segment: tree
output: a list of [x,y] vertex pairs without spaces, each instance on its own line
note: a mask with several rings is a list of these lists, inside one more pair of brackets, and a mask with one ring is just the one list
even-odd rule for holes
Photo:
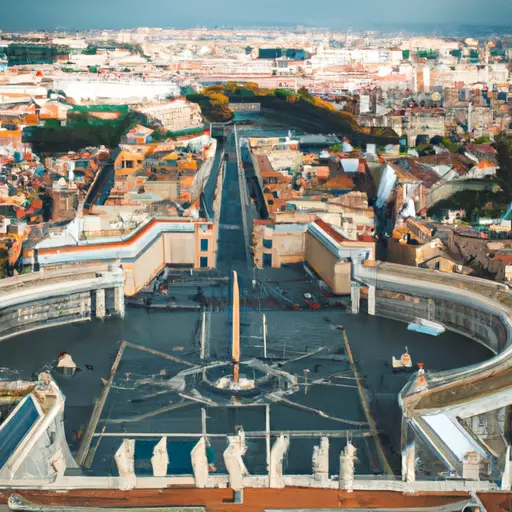
[[257,83],[253,82],[247,82],[245,85],[245,89],[255,92],[259,89],[259,85]]
[[233,94],[237,92],[239,88],[239,85],[235,82],[227,82],[226,86],[225,87],[226,92]]
[[512,137],[501,134],[497,140],[497,157],[499,165],[499,168],[496,173],[497,179],[503,191],[504,199],[507,202],[512,202]]
[[[441,137],[441,143],[445,149],[446,148],[449,152],[456,153],[458,149],[458,145],[452,141],[447,137]],[[431,139],[431,144],[435,144],[432,141]]]
[[298,92],[298,96],[305,99],[308,98],[312,97],[311,96],[307,88],[303,86],[299,88]]
[[290,89],[284,88],[279,88],[275,89],[274,94],[275,96],[282,99],[286,99],[294,95],[294,91]]
[[229,101],[229,98],[225,95],[221,93],[213,92],[209,93],[208,94],[208,98],[209,97],[212,104],[215,105],[215,104],[222,105],[228,105]]
[[3,248],[0,248],[0,278],[3,278],[8,276],[9,272],[9,267],[8,250]]
[[223,85],[221,84],[214,84],[216,85],[211,85],[205,88],[203,92],[207,95],[212,92],[223,93],[224,91],[225,90]]

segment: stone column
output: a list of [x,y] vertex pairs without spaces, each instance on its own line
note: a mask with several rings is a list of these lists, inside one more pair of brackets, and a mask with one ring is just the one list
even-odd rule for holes
[[104,318],[106,314],[105,289],[97,289],[96,292],[96,317],[99,318]]
[[511,458],[511,448],[509,445],[506,450],[504,465],[502,476],[502,485],[501,490],[506,491],[510,491],[512,488],[512,481]]
[[115,460],[117,465],[119,476],[119,488],[122,490],[129,490],[135,488],[136,484],[136,477],[134,467],[135,443],[135,439],[124,439],[123,442],[115,455]]
[[312,463],[314,478],[322,483],[326,483],[329,479],[329,440],[326,436],[321,438],[320,446],[315,446],[313,454],[313,463]]
[[208,483],[209,473],[208,462],[206,452],[206,442],[204,437],[201,437],[198,442],[193,449],[191,453],[191,460],[194,474],[195,484],[196,488],[203,488],[207,487]]
[[415,461],[416,463],[415,454],[415,443],[411,442],[405,446],[402,452],[402,481],[409,483],[412,483],[416,481],[415,468]]
[[372,285],[368,285],[368,314],[373,316],[375,315],[376,303],[376,287]]
[[124,318],[125,313],[124,290],[124,289],[121,285],[120,287],[116,287],[114,290],[114,309],[117,314],[122,318]]
[[284,488],[285,486],[283,476],[283,465],[285,454],[287,453],[289,446],[289,438],[281,434],[274,444],[271,451],[270,474],[270,488]]
[[81,295],[80,304],[80,317],[83,318],[90,318],[91,316],[91,298],[90,293],[85,293]]
[[352,282],[351,287],[351,298],[352,312],[353,314],[357,314],[359,313],[360,305],[360,287],[358,283]]
[[355,463],[357,460],[356,453],[357,451],[350,441],[348,441],[340,457],[340,476],[339,480],[340,484],[340,489],[344,489],[348,492],[353,492],[354,477],[355,471]]
[[164,436],[155,446],[153,451],[153,455],[151,461],[153,471],[153,475],[157,477],[163,477],[167,475],[167,470],[169,462],[169,458],[167,450],[167,438]]
[[427,319],[431,321],[435,321],[435,303],[433,299],[428,299],[427,304]]
[[487,412],[487,433],[490,435],[499,435],[501,431],[501,430],[498,418],[498,413],[499,409],[497,409]]
[[243,489],[243,477],[249,473],[244,463],[243,458],[247,450],[245,442],[245,435],[241,429],[236,436],[228,436],[228,445],[223,455],[226,469],[229,475],[229,485],[233,490],[238,491]]

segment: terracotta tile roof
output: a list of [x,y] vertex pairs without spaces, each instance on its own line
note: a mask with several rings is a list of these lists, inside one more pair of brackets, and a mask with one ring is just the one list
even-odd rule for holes
[[279,180],[284,182],[291,181],[291,177],[287,176],[282,173],[278,171],[264,171],[260,173],[262,178],[272,178],[270,177],[278,178]]
[[258,154],[260,155],[256,155],[256,159],[261,175],[265,172],[274,172],[274,170],[269,160],[267,155],[263,154]]
[[316,171],[316,176],[319,178],[325,179],[329,177],[329,167],[327,166],[316,166],[318,167],[314,167],[315,173]]
[[406,170],[402,167],[398,165],[388,162],[388,165],[392,168],[396,175],[399,183],[420,183],[421,180]]
[[413,158],[402,158],[391,161],[393,164],[402,168],[411,174],[422,182],[425,187],[430,188],[436,183],[441,180],[441,176],[436,172],[432,169],[425,165],[420,164],[418,161]]
[[432,166],[451,165],[456,172],[461,176],[466,175],[474,165],[474,161],[464,155],[452,153],[444,153],[446,154],[423,156],[414,159],[420,163]]
[[466,149],[471,152],[476,151],[484,153],[492,153],[492,154],[496,153],[496,150],[489,144],[468,144],[467,146],[466,144]]
[[328,224],[326,222],[319,218],[318,218],[314,221],[314,225],[315,224],[320,228],[328,235],[332,238],[339,243],[345,242],[349,240],[348,239],[344,237],[338,232]]
[[512,265],[512,254],[508,253],[497,253],[496,255],[495,253],[494,259],[500,261],[506,265]]
[[57,119],[59,116],[59,105],[55,104],[52,104],[48,103],[43,106],[40,111],[40,119]]
[[325,187],[331,189],[353,190],[355,187],[354,183],[353,178],[347,175],[339,175],[331,179],[326,182]]
[[128,133],[128,135],[133,136],[137,136],[141,137],[150,135],[155,131],[151,129],[143,126],[143,125],[138,124],[132,128]]

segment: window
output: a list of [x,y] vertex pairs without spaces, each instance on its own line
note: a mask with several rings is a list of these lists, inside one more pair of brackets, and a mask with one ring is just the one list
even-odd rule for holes
[[272,249],[272,239],[263,239],[263,247],[267,249]]
[[208,268],[208,257],[200,257],[200,267],[203,268]]
[[123,163],[123,168],[127,168],[132,169],[134,166],[134,162],[130,160],[124,160]]
[[272,266],[272,255],[270,254],[263,254],[263,265],[266,266]]
[[205,252],[208,251],[208,239],[201,239],[200,242],[200,248],[201,252]]

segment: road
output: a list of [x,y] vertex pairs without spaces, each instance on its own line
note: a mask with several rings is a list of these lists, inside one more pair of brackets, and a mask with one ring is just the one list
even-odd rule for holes
[[241,276],[247,276],[248,272],[248,263],[246,247],[246,243],[247,239],[244,230],[244,226],[238,169],[234,136],[230,136],[226,145],[227,163],[226,161],[225,175],[222,193],[222,203],[219,227],[218,249],[217,268],[222,272],[228,274],[235,269]]
[[88,209],[95,204],[104,204],[115,182],[115,172],[114,163],[121,149],[117,149],[111,152],[109,162],[102,166],[98,172],[87,194],[84,204],[84,209]]

